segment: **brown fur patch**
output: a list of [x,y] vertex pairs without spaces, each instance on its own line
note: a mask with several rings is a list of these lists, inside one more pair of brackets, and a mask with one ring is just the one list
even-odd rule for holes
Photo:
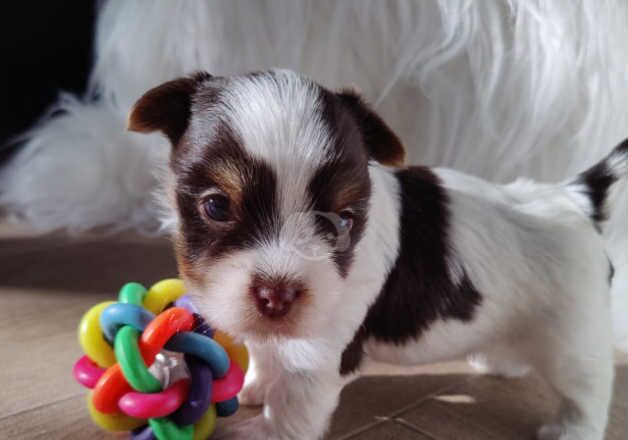
[[188,126],[190,115],[191,98],[196,90],[197,83],[195,79],[186,77],[167,82],[148,91],[135,103],[128,117],[127,130],[132,131],[146,133],[157,131],[163,132],[175,147]]
[[353,115],[361,131],[366,147],[371,158],[385,165],[400,167],[404,166],[405,162],[406,153],[402,143],[398,136],[391,130],[381,117],[372,110],[356,92],[347,90],[340,93],[338,95],[346,107]]
[[[193,262],[201,257],[219,258],[232,250],[248,248],[258,241],[277,233],[279,229],[276,196],[277,187],[275,174],[269,166],[249,156],[227,126],[216,128],[216,135],[210,145],[205,145],[200,148],[182,148],[173,156],[171,164],[176,176],[176,202],[181,218],[180,232],[184,257]],[[212,187],[217,187],[230,197],[231,221],[219,223],[206,221],[200,208],[203,200],[203,194]]]
[[[320,167],[312,179],[308,188],[316,210],[323,212],[332,212],[338,214],[343,210],[349,208],[354,212],[353,226],[349,234],[350,242],[348,248],[334,250],[334,259],[340,275],[344,277],[348,274],[353,257],[355,245],[360,241],[366,222],[371,186],[368,168],[369,154],[361,128],[352,112],[349,112],[337,95],[322,89],[320,94],[324,104],[323,118],[334,139],[334,159]],[[337,232],[331,223],[322,219],[317,219],[317,228],[324,237]],[[334,242],[329,243],[333,246]]]

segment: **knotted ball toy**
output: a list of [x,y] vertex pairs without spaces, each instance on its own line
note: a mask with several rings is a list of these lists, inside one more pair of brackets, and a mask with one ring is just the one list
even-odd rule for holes
[[88,408],[94,423],[109,431],[131,431],[131,438],[137,440],[197,440],[209,438],[214,430],[217,416],[229,416],[238,409],[237,394],[242,387],[248,363],[248,354],[244,345],[235,343],[228,335],[210,328],[184,294],[184,284],[178,279],[168,279],[156,283],[148,291],[140,284],[128,283],[120,290],[118,302],[103,302],[91,308],[81,319],[78,332],[80,343],[85,353],[75,364],[73,374],[79,383],[92,390],[88,397]]

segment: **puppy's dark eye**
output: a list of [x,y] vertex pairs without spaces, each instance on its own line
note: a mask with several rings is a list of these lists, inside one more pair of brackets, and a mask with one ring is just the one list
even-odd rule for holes
[[339,228],[341,233],[346,233],[350,231],[353,225],[355,215],[353,211],[349,209],[345,209],[339,213],[340,221]]
[[220,193],[216,193],[208,196],[204,199],[202,207],[206,216],[210,219],[219,222],[224,222],[230,220],[230,199],[225,195]]

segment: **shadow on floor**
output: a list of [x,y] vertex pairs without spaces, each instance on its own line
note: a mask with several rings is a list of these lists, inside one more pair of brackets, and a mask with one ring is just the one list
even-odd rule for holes
[[4,287],[10,287],[70,291],[117,291],[122,284],[129,281],[135,281],[149,285],[161,279],[178,276],[171,244],[166,239],[118,240],[74,240],[67,238],[39,237],[41,238],[21,238],[0,240],[0,284]]

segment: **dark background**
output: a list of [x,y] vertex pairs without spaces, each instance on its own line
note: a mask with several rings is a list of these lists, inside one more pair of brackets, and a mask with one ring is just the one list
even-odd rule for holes
[[12,137],[28,128],[39,119],[49,105],[55,101],[59,91],[68,91],[81,94],[85,89],[92,58],[93,31],[96,6],[96,0],[29,1],[7,2],[0,10],[0,50],[2,67],[0,67],[0,161],[7,158],[16,146],[8,143]]

